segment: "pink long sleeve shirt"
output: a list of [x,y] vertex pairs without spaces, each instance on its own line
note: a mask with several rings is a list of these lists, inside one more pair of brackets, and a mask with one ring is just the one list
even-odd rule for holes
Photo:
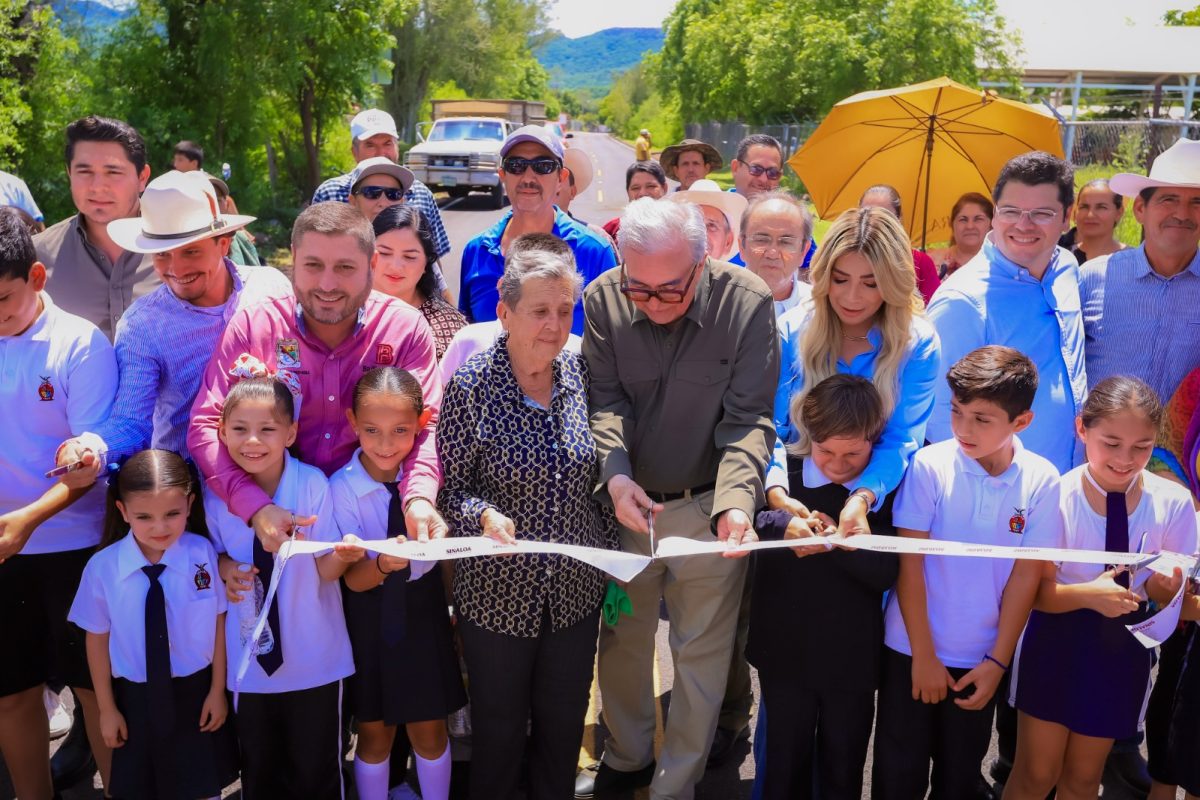
[[255,357],[292,387],[298,409],[298,435],[296,445],[300,459],[320,469],[328,476],[346,463],[358,444],[346,417],[355,384],[365,371],[378,366],[394,366],[410,371],[422,384],[425,405],[435,411],[427,427],[418,435],[413,450],[404,462],[401,495],[436,501],[441,475],[435,447],[434,427],[442,393],[432,333],[420,312],[404,303],[373,291],[360,311],[356,325],[349,337],[332,349],[308,332],[299,306],[293,296],[265,299],[238,312],[229,322],[206,369],[194,404],[187,439],[189,451],[212,491],[227,503],[231,512],[248,523],[254,514],[273,501],[233,461],[218,437],[218,425],[227,392],[236,379],[229,371],[243,353]]

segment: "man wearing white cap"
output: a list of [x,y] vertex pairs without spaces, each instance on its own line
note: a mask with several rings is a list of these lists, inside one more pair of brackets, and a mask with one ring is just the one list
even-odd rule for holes
[[[67,442],[77,457],[88,451],[107,454],[110,461],[151,446],[187,454],[186,435],[190,409],[200,384],[202,374],[227,322],[237,310],[264,297],[289,296],[291,283],[275,268],[236,265],[227,257],[233,234],[253,221],[255,217],[221,214],[216,193],[205,173],[171,171],[150,182],[142,197],[141,216],[111,221],[107,227],[109,237],[127,252],[151,255],[162,285],[133,303],[118,322],[115,345],[121,379],[110,417],[93,432]],[[96,468],[76,478],[95,477]]]
[[387,158],[381,156],[362,160],[351,174],[350,203],[372,221],[381,211],[390,206],[405,202],[405,194],[416,178],[411,171]]
[[[378,109],[367,109],[355,116],[351,123],[351,149],[357,163],[371,158],[384,157],[395,163],[399,160],[398,144],[399,136],[393,117],[385,111]],[[405,193],[406,201],[418,208],[429,223],[434,239],[436,252],[439,257],[444,256],[452,248],[432,192],[420,180],[413,180]],[[329,179],[319,186],[312,199],[313,204],[328,201],[349,202],[353,172]],[[436,272],[439,284],[444,283],[438,268]]]
[[[496,319],[498,298],[497,282],[504,272],[504,259],[508,246],[520,236],[529,233],[550,233],[564,240],[572,249],[585,286],[616,263],[616,257],[609,244],[556,206],[560,184],[566,179],[563,148],[560,141],[540,125],[526,125],[509,134],[501,148],[501,164],[499,173],[512,207],[498,222],[472,239],[463,250],[459,308],[473,323]],[[580,300],[575,308],[572,332],[580,336],[583,331],[583,312]]]
[[1112,176],[1109,185],[1113,192],[1133,199],[1133,213],[1145,232],[1143,244],[1088,261],[1080,271],[1080,290],[1084,322],[1086,367],[1089,389],[1105,378],[1118,374],[1132,374],[1151,385],[1165,404],[1186,375],[1200,364],[1200,326],[1193,323],[1200,301],[1200,142],[1183,138],[1156,158],[1148,176],[1123,173]]

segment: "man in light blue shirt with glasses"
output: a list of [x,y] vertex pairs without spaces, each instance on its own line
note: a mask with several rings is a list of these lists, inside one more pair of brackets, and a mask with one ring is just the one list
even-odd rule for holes
[[[1078,267],[1071,253],[1057,246],[1057,240],[1067,226],[1074,197],[1073,168],[1069,163],[1045,152],[1030,152],[1011,159],[1001,171],[992,193],[996,206],[993,226],[979,254],[950,277],[935,294],[926,311],[941,339],[941,376],[964,355],[984,345],[1003,345],[1022,351],[1035,362],[1040,382],[1033,404],[1034,420],[1020,436],[1025,447],[1051,461],[1063,473],[1080,463],[1082,455],[1075,436],[1074,421],[1086,397],[1083,320],[1080,307]],[[927,439],[934,442],[950,438],[950,388],[943,378],[936,384],[934,409],[927,427]]]

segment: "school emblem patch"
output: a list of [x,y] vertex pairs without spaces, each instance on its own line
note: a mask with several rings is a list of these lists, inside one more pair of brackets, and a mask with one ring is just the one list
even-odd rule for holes
[[198,591],[208,590],[211,586],[211,577],[206,568],[208,564],[195,564],[196,570],[194,577],[194,583]]
[[48,376],[39,376],[41,383],[38,387],[37,391],[40,401],[47,402],[54,400],[54,387]]
[[1020,508],[1014,508],[1014,513],[1009,520],[1009,531],[1016,534],[1022,534],[1026,523],[1025,513],[1026,509]]
[[384,343],[377,344],[376,361],[379,366],[388,366],[393,364],[394,358],[394,351],[392,345]]
[[300,357],[298,339],[290,338],[292,339],[277,339],[276,350],[277,369],[285,369],[296,368],[300,366]]

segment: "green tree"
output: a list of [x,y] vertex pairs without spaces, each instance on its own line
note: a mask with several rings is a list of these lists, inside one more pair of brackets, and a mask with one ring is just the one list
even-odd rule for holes
[[1164,18],[1164,23],[1169,26],[1200,26],[1200,4],[1191,10],[1182,9],[1170,10],[1165,13]]
[[510,96],[530,100],[544,99],[549,93],[549,76],[532,55],[530,42],[544,27],[542,0],[417,0],[416,9],[392,29],[395,43],[391,81],[384,89],[384,101],[397,120],[402,136],[412,141],[422,104],[428,99],[431,86],[452,80],[470,96]]
[[665,36],[657,71],[661,87],[677,94],[684,119],[739,119],[753,124],[780,118],[810,118],[822,115],[837,101],[862,90],[902,85],[945,75],[967,83],[977,82],[982,74],[977,58],[982,55],[993,71],[1011,78],[1012,72],[1006,33],[993,0],[774,0],[753,4],[722,0],[680,0],[664,24]]

